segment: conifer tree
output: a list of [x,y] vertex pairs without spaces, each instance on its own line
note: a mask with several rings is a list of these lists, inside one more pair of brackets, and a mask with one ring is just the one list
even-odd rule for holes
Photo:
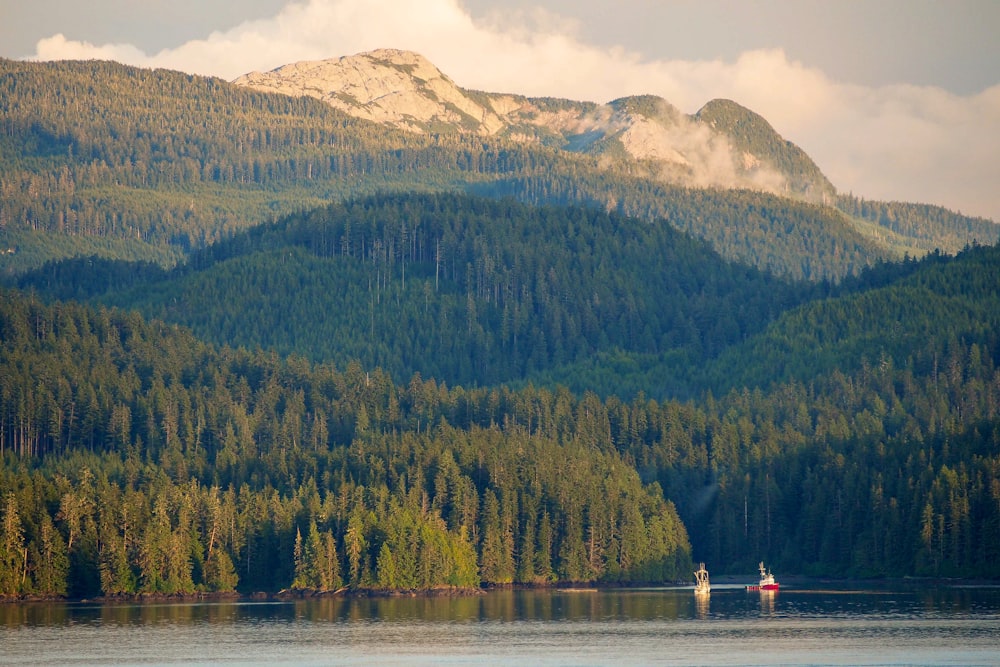
[[0,595],[15,596],[25,591],[25,587],[28,563],[25,542],[24,530],[19,512],[17,499],[13,492],[9,492],[4,499],[2,525],[2,535],[0,535]]

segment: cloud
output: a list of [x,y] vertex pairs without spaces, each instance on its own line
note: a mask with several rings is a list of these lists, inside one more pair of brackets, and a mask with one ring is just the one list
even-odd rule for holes
[[838,189],[869,198],[931,203],[1000,220],[1000,85],[971,96],[955,95],[934,87],[899,86],[867,87],[832,80],[821,71],[790,60],[781,49],[749,51],[732,61],[649,60],[626,48],[599,48],[582,42],[574,23],[544,10],[493,14],[476,22],[458,0],[312,0],[289,3],[273,18],[248,22],[152,55],[126,44],[91,45],[58,35],[39,41],[34,58],[43,60],[99,58],[147,67],[163,67],[229,79],[253,70],[269,70],[289,62],[337,57],[384,47],[411,49],[427,57],[459,85],[473,89],[604,102],[627,95],[653,93],[691,114],[712,98],[730,98],[764,116],[781,135],[799,145],[814,159]]

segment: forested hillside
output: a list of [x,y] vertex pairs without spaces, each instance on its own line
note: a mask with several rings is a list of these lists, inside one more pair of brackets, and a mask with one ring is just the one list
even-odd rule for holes
[[[727,262],[708,247],[662,222],[650,223],[580,207],[542,208],[459,195],[409,195],[377,197],[333,205],[257,228],[192,255],[190,261],[172,271],[86,259],[50,265],[22,277],[18,285],[58,298],[99,298],[103,303],[138,309],[146,316],[189,326],[204,340],[303,356],[343,366],[356,359],[366,368],[380,367],[401,383],[416,373],[451,385],[484,386],[517,382],[590,360],[596,355],[632,354],[671,361],[672,367],[648,385],[631,388],[655,397],[690,394],[689,371],[763,329],[784,311],[818,292],[813,284],[788,282],[751,268]],[[610,367],[603,378],[591,377],[588,384],[567,380],[568,386],[624,396],[628,388]]]
[[939,238],[941,249],[952,253],[974,239],[992,244],[996,226],[935,209],[912,209],[906,227],[890,234],[873,233],[884,217],[861,225],[830,208],[816,207],[756,192],[678,189],[637,175],[631,163],[504,141],[459,135],[411,135],[349,117],[316,100],[260,93],[221,81],[162,70],[146,70],[100,61],[35,63],[0,60],[0,270],[19,274],[52,259],[87,255],[152,261],[168,267],[190,252],[238,231],[337,200],[385,191],[470,190],[489,196],[515,196],[528,203],[585,204],[651,220],[661,218],[710,242],[722,255],[788,276],[816,280],[844,277],[877,260],[917,247],[909,235],[921,235],[921,248]]
[[1000,325],[1000,261],[996,246],[974,247],[959,254],[957,262],[936,253],[901,266],[900,275],[889,284],[866,287],[866,276],[844,288],[838,298],[813,301],[785,313],[763,333],[727,350],[707,367],[705,385],[718,391],[741,386],[765,386],[770,382],[794,380],[802,383],[837,370],[850,374],[875,365],[913,369],[920,349],[926,365],[931,355],[936,365],[945,363],[951,346],[973,344],[994,350]]
[[[489,585],[687,581],[693,557],[719,572],[750,573],[761,558],[781,572],[824,575],[1000,577],[1000,248],[993,223],[926,206],[838,196],[837,209],[757,192],[677,188],[643,176],[626,161],[456,134],[405,134],[347,117],[318,101],[250,91],[218,80],[99,62],[26,63],[0,60],[0,374],[0,597],[177,595],[263,591],[466,590]],[[809,164],[746,110],[718,103],[704,116],[795,164]],[[817,170],[803,176],[830,196]]]
[[199,591],[362,588],[421,589],[519,582],[669,580],[685,577],[690,568],[690,547],[685,529],[657,486],[643,486],[638,475],[604,439],[599,400],[576,401],[567,392],[513,395],[495,390],[449,390],[432,380],[396,385],[383,373],[352,364],[346,369],[208,347],[181,330],[143,323],[139,316],[66,304],[46,306],[12,291],[0,299],[0,441],[3,532],[0,536],[0,594],[173,594]]
[[532,382],[628,399],[641,392],[652,398],[685,398],[790,380],[805,382],[833,371],[856,372],[866,363],[908,364],[914,344],[921,341],[977,338],[996,328],[1000,305],[989,247],[970,247],[956,263],[940,253],[874,267],[837,285],[790,282],[722,259],[708,247],[662,223],[654,224],[579,207],[542,208],[449,194],[371,197],[295,215],[216,244],[169,272],[152,265],[83,259],[51,264],[22,276],[17,285],[51,298],[88,300],[140,310],[145,316],[188,326],[203,340],[345,365],[355,359],[367,368],[379,367],[400,383],[417,373],[451,385],[478,386]]
[[727,351],[707,366],[707,385],[729,393],[717,406],[720,423],[705,426],[710,458],[703,486],[676,493],[677,468],[664,477],[662,460],[676,460],[676,453],[646,449],[636,464],[660,471],[660,481],[674,492],[697,549],[727,562],[738,558],[748,547],[773,553],[805,572],[875,576],[898,573],[996,577],[1000,528],[1000,289],[1000,246],[972,247],[955,258],[933,255],[901,265],[885,265],[840,288],[843,294],[803,305],[780,317],[767,331]]
[[993,221],[977,217],[956,216],[953,212],[942,207],[903,202],[889,202],[873,201],[851,195],[840,195],[837,200],[837,208],[853,218],[868,224],[867,233],[886,236],[898,235],[899,243],[909,245],[915,249],[910,255],[920,255],[937,250],[952,253],[974,242],[993,244],[1000,238],[1000,226]]
[[[879,287],[852,286],[845,294],[799,308],[851,311],[859,297],[917,299],[927,318],[924,336],[902,335],[898,350],[851,368],[818,369],[812,377],[743,388],[686,402],[575,395],[561,388],[461,388],[414,376],[405,384],[356,363],[343,367],[205,345],[184,331],[130,314],[66,303],[46,305],[29,295],[4,290],[0,315],[0,431],[3,540],[0,546],[0,580],[5,594],[116,594],[272,589],[423,588],[516,582],[669,580],[688,577],[691,556],[712,563],[714,572],[747,572],[762,557],[782,571],[831,575],[1000,576],[1000,352],[994,303],[1000,248],[982,246],[954,258],[936,257],[871,278]],[[865,335],[830,316],[811,326],[820,341]],[[949,324],[957,298],[976,316]]]

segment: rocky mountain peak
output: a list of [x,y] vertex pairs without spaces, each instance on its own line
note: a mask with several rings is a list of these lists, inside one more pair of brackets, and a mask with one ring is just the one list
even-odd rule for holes
[[601,154],[604,165],[619,159],[641,164],[650,176],[687,186],[758,189],[820,201],[835,191],[806,153],[780,137],[762,117],[729,100],[713,100],[691,117],[654,94],[624,97],[602,105],[549,98],[529,98],[517,95],[476,92],[462,89],[422,55],[406,50],[382,49],[351,56],[289,64],[266,73],[253,72],[237,78],[234,83],[264,91],[314,97],[353,116],[413,132],[428,133],[467,133],[502,136],[514,141],[543,143],[569,151]]
[[304,61],[283,66],[269,72],[253,72],[239,77],[234,83],[269,92],[315,97],[351,115],[417,132],[425,132],[437,125],[458,126],[468,131],[492,134],[505,125],[494,112],[473,100],[426,58],[414,52],[392,49],[380,49],[370,52],[318,61]]

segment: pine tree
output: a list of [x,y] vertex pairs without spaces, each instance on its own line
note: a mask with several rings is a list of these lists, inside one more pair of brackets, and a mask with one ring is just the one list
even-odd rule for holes
[[18,504],[15,496],[11,491],[5,498],[2,528],[3,532],[0,538],[0,595],[16,596],[24,591],[27,577],[27,555],[25,545],[24,531],[18,509]]
[[45,596],[65,596],[68,589],[69,559],[66,544],[59,532],[55,527],[47,512],[41,512],[42,521],[36,546],[34,550],[34,589],[36,593]]
[[308,568],[303,541],[300,528],[296,528],[296,534],[293,551],[294,577],[292,584],[292,589],[306,589],[310,588],[309,583]]

